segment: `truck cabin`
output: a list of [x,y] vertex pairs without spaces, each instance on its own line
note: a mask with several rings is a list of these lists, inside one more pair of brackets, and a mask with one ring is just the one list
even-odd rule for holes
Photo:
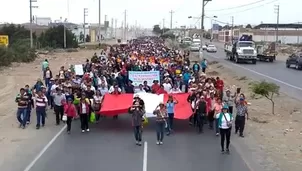
[[234,46],[237,47],[241,48],[242,47],[250,47],[255,48],[255,43],[252,41],[239,41],[235,43]]

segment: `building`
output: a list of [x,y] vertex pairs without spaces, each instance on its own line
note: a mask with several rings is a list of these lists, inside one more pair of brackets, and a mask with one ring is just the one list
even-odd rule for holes
[[[255,42],[259,42],[263,41],[268,42],[275,42],[277,37],[276,34],[276,24],[261,24],[251,28],[247,28],[239,27],[231,29],[229,28],[222,29],[219,33],[218,40],[221,42],[231,42],[233,36],[233,40],[237,40],[243,35],[252,35]],[[302,30],[302,24],[279,24],[278,27],[278,41],[282,44],[301,44],[302,42]]]
[[50,17],[38,17],[34,18],[35,25],[36,24],[40,26],[48,26],[52,21]]

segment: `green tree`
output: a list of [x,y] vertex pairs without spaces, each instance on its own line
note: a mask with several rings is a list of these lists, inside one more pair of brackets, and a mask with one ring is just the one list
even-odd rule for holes
[[[41,34],[38,39],[41,46],[42,47],[63,48],[64,48],[64,26],[62,25],[59,26],[51,27]],[[66,33],[66,47],[69,48],[74,48],[78,47],[78,43],[77,43],[75,35],[69,30],[67,29],[65,29]]]
[[250,89],[251,89],[253,93],[259,95],[263,96],[269,100],[271,101],[272,105],[272,114],[275,114],[275,106],[274,97],[275,95],[279,95],[279,91],[280,87],[274,83],[270,83],[265,81],[260,81],[262,82],[255,82],[251,83]]
[[[24,26],[12,24],[8,24],[10,25],[4,25],[0,30],[0,35],[8,35],[9,39],[9,43],[10,45],[15,43],[16,42],[21,39],[29,39],[30,37],[30,31],[25,28],[24,27]],[[36,37],[36,35],[34,32],[33,34],[33,38],[35,41]],[[26,42],[29,44],[30,42],[31,41]]]

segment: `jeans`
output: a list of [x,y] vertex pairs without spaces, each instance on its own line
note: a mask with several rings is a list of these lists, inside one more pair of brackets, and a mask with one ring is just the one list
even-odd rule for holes
[[219,124],[218,126],[219,122],[219,119],[215,119],[215,130],[216,134],[219,133],[220,129],[219,131]]
[[27,120],[28,119],[27,114],[27,108],[18,108],[17,113],[17,120],[19,121],[20,125],[24,126],[25,128]]
[[55,105],[54,108],[54,109],[56,116],[56,123],[57,125],[60,124],[60,119],[61,121],[64,113],[64,109],[63,106],[59,106]]
[[164,137],[164,133],[165,125],[166,123],[163,121],[157,121],[156,123],[156,127],[157,141],[158,141],[162,142]]
[[143,141],[142,140],[142,129],[141,131],[142,127],[143,126],[134,126],[134,132],[135,140],[139,142]]
[[221,149],[224,150],[224,145],[226,140],[226,149],[229,150],[230,140],[231,132],[231,128],[225,129],[220,128],[220,132],[221,136],[220,134],[221,140]]
[[69,116],[67,116],[67,132],[70,132],[71,130],[71,122],[72,124],[73,117]]
[[47,93],[48,105],[51,106],[52,109],[54,107],[53,102],[53,98],[50,94],[50,92]]
[[235,132],[236,134],[239,130],[239,133],[242,137],[244,129],[245,125],[245,116],[239,116],[237,115],[235,119]]
[[39,124],[45,125],[46,108],[47,107],[36,107],[37,124],[35,125],[38,127],[41,125]]
[[88,120],[88,114],[80,114],[81,128],[82,130],[89,129]]
[[203,128],[205,119],[205,114],[197,114],[197,122],[198,130],[199,134],[201,132],[203,132]]
[[170,133],[171,129],[172,131],[174,127],[173,128],[174,122],[174,113],[169,113],[168,116],[168,123],[167,121],[168,126],[166,130],[167,130],[167,133]]
[[45,78],[45,85],[48,89],[50,82],[50,78]]
[[27,108],[27,122],[30,122],[31,118],[31,107]]

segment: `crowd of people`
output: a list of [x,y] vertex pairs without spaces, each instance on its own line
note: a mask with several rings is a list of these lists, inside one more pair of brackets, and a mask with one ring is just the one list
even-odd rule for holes
[[[60,125],[62,121],[67,124],[67,132],[70,133],[73,120],[79,118],[81,123],[81,132],[90,132],[89,126],[90,122],[98,122],[102,117],[106,117],[100,111],[105,94],[142,93],[169,94],[168,101],[159,104],[153,113],[156,118],[156,134],[157,139],[156,144],[163,145],[164,134],[169,135],[173,132],[175,107],[178,103],[177,99],[172,96],[176,93],[188,93],[187,101],[191,104],[193,114],[189,119],[189,124],[196,128],[199,133],[203,133],[205,124],[208,124],[209,129],[215,129],[216,135],[221,137],[221,151],[229,153],[230,138],[233,120],[235,123],[235,133],[239,133],[242,138],[246,119],[248,119],[248,110],[246,100],[244,94],[240,93],[240,88],[235,92],[225,87],[223,80],[218,77],[215,78],[206,76],[207,66],[207,62],[205,59],[200,62],[191,63],[189,59],[190,52],[185,52],[175,49],[166,47],[163,40],[157,37],[144,37],[129,41],[127,45],[110,46],[99,54],[94,54],[94,56],[83,65],[84,75],[76,75],[75,67],[71,65],[67,70],[63,65],[58,74],[54,74],[50,68],[49,61],[45,60],[42,64],[43,80],[39,78],[32,88],[28,85],[21,89],[15,100],[18,106],[17,117],[21,128],[25,129],[27,125],[31,122],[31,114],[33,109],[36,108],[36,130],[45,126],[45,119],[47,116],[47,109],[53,109],[56,116],[56,124]],[[129,106],[128,112],[131,116],[135,139],[137,145],[142,145],[142,135],[143,125],[147,119],[145,115],[145,102],[138,96],[134,96],[133,106]],[[147,80],[146,80],[135,86],[129,76],[129,71],[159,71],[160,75],[160,80],[153,80],[153,84],[149,85]],[[236,110],[236,117],[232,116]],[[117,115],[112,118],[118,119]]]

